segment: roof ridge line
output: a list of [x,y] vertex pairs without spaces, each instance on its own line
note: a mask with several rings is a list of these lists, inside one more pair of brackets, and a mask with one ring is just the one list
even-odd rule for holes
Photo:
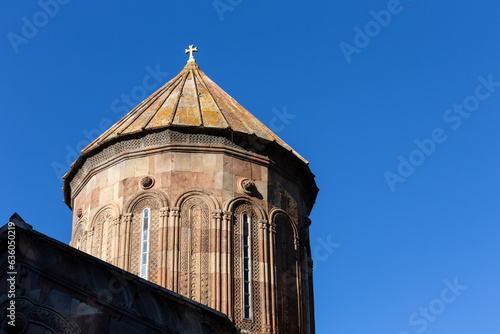
[[190,69],[190,72],[193,78],[192,78],[195,90],[195,98],[197,102],[200,120],[200,125],[198,126],[202,126],[204,125],[202,111],[201,105],[199,97],[200,97],[199,95],[198,86],[196,81],[195,74],[194,70]]
[[[144,123],[141,127],[141,130],[145,130],[145,129],[156,115],[163,105],[167,100],[175,89],[180,84],[179,80],[177,80],[175,85],[173,84],[168,87],[167,92],[164,93],[168,93],[164,100],[160,103],[155,111],[151,117],[146,121]],[[171,90],[168,91],[168,89],[169,89]]]
[[[95,144],[101,143],[109,137],[109,133],[118,129],[134,115],[142,104],[147,100],[153,100],[159,93],[163,88],[167,88],[168,83],[174,81],[175,77],[173,79],[166,83],[152,94],[132,109],[116,123],[104,132],[88,145],[82,150],[82,152],[89,148]],[[117,130],[117,135],[119,135],[122,131],[118,132]],[[132,113],[135,109],[136,112]]]
[[219,105],[213,95],[211,91],[208,87],[203,77],[203,76],[207,77],[206,76],[202,70],[198,67],[197,71],[200,72],[199,76],[204,87],[207,91],[208,92],[210,97],[214,103],[216,105],[219,112],[227,126],[227,128],[231,129],[232,131],[232,128],[229,122],[222,111],[221,107]]
[[[236,111],[240,108],[236,108],[236,106],[230,100],[231,104],[231,105],[234,110],[230,111],[234,114],[235,118],[239,120],[242,125],[246,128],[247,132],[247,133],[256,135],[255,133],[246,121],[245,122],[242,118],[238,117],[238,113],[233,111]],[[234,98],[232,97],[214,82],[210,79],[209,79],[214,85],[214,89],[218,91],[220,95],[229,97],[230,99],[234,100]],[[251,116],[255,118],[254,116],[247,111],[250,115]],[[245,111],[246,111],[246,109],[242,107]]]
[[182,96],[185,83],[187,79],[187,75],[185,75],[184,70],[180,73],[183,73],[184,78],[183,78],[181,87],[179,95],[176,102],[175,103],[170,121],[167,125],[172,125],[174,121],[176,113],[177,113],[179,103]]

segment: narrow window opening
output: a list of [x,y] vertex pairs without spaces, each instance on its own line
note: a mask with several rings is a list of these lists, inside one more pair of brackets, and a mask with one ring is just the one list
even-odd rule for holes
[[140,277],[146,279],[148,278],[148,268],[149,246],[149,239],[150,213],[150,209],[146,207],[143,211],[142,220],[142,226],[141,241],[142,245],[141,250],[141,258]]
[[251,256],[250,241],[251,219],[247,214],[243,214],[242,217],[243,233],[242,237],[243,259],[243,297],[244,319],[251,320]]

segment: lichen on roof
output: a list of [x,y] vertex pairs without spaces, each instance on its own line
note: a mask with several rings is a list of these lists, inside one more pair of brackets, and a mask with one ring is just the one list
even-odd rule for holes
[[179,74],[147,98],[104,133],[82,150],[83,156],[104,144],[116,138],[139,133],[144,131],[183,127],[219,129],[228,129],[234,132],[255,136],[271,142],[275,142],[298,157],[302,161],[307,164],[307,161],[230,96],[202,72],[192,56],[193,49],[190,53],[190,60]]

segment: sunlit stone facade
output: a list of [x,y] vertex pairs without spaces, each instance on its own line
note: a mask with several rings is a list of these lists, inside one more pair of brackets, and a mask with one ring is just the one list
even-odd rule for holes
[[[159,285],[226,314],[245,333],[314,333],[312,266],[309,238],[310,213],[318,190],[307,162],[206,77],[194,62],[190,62],[179,75],[142,103],[82,152],[82,156],[73,164],[64,181],[65,201],[73,211],[72,246]],[[157,124],[148,130],[150,123]],[[200,120],[193,123],[193,117]]]

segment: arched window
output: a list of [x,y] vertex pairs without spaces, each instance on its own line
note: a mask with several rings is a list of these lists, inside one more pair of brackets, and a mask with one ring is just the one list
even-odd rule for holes
[[148,266],[149,244],[149,240],[150,218],[151,214],[149,208],[145,208],[143,211],[142,217],[141,252],[141,261],[140,274],[141,278],[148,279]]
[[154,197],[146,194],[128,205],[129,211],[133,216],[130,223],[129,256],[126,266],[127,270],[134,274],[151,282],[159,284],[159,267],[161,264],[160,233],[161,219],[160,215],[161,201]]
[[251,245],[250,240],[251,232],[251,219],[246,213],[242,213],[242,227],[243,231],[242,236],[242,243],[243,265],[243,306],[244,310],[243,315],[244,319],[251,319],[251,248],[250,250]]
[[251,203],[241,203],[234,208],[233,240],[232,244],[233,254],[233,282],[234,320],[235,324],[243,330],[253,333],[258,333],[262,332],[262,306],[261,302],[263,299],[261,285],[259,281],[260,273],[258,262],[261,256],[259,234],[260,230],[256,224],[258,220],[254,207]]

